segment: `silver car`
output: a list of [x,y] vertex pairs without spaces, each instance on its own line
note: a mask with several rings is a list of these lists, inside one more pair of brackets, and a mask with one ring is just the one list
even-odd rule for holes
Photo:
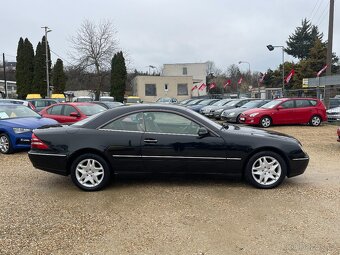
[[329,122],[340,121],[340,106],[338,107],[337,107],[329,109],[326,111],[328,119]]

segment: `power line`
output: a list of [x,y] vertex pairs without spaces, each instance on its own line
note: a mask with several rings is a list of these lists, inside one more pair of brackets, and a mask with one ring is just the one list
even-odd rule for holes
[[73,66],[73,64],[68,61],[67,60],[63,58],[58,54],[52,50],[50,49],[51,52],[55,55],[61,59],[65,62],[67,62],[69,65]]
[[312,20],[316,17],[316,15],[318,12],[323,2],[322,0],[319,2],[319,4],[315,12],[314,13],[314,14],[311,18],[311,22],[312,24]]
[[320,16],[319,17],[318,21],[316,23],[318,26],[319,27],[321,23],[321,22],[325,17],[327,13],[326,11],[329,7],[329,1],[328,3],[323,10]]
[[312,20],[312,16],[314,12],[316,7],[320,0],[317,0],[314,6],[312,11],[309,16]]

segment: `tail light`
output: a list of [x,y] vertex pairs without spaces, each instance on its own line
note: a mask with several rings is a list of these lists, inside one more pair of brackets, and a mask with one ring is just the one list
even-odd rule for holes
[[31,149],[47,150],[49,148],[48,145],[47,145],[42,141],[33,133],[32,135],[31,144]]

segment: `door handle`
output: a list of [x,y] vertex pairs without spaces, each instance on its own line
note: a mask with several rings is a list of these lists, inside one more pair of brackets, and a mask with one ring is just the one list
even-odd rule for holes
[[143,142],[148,143],[156,143],[159,141],[157,139],[147,138],[143,140],[145,141]]

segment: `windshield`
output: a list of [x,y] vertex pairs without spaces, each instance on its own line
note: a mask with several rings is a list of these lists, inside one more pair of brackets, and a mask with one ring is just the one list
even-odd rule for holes
[[272,101],[271,101],[266,104],[265,104],[259,108],[269,109],[272,109],[273,108],[282,102],[282,100],[274,100]]
[[241,108],[254,108],[261,104],[262,101],[251,101],[247,103],[242,106]]
[[195,100],[194,100],[188,103],[187,105],[194,105],[202,101],[202,99],[197,99]]
[[230,99],[224,99],[226,100],[221,100],[216,102],[211,105],[213,106],[221,106],[226,103],[229,102]]
[[0,119],[8,119],[17,118],[34,117],[38,118],[42,117],[40,115],[29,108],[25,106],[19,105],[0,105]]
[[200,105],[209,105],[210,104],[212,100],[208,99],[210,100],[203,100],[203,101],[198,104]]
[[99,105],[94,105],[95,104],[91,105],[77,105],[77,106],[82,113],[88,116],[90,116],[106,110],[105,108]]
[[241,101],[239,100],[235,100],[231,101],[224,105],[227,106],[233,106],[237,104],[237,103]]

